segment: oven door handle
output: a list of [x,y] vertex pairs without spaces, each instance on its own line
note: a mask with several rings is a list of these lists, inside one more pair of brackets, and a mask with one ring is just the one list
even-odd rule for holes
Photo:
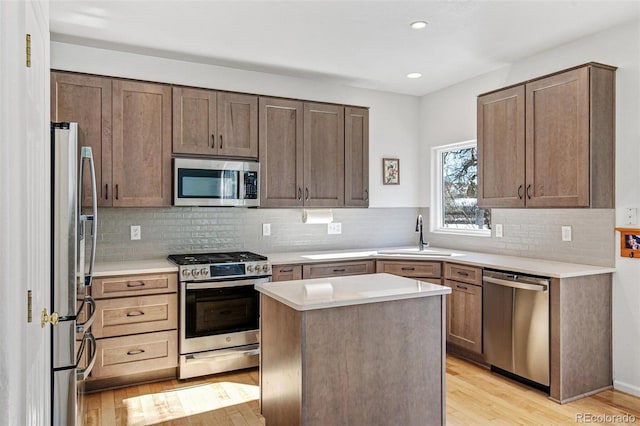
[[211,351],[198,353],[189,355],[188,357],[195,360],[220,357],[243,354],[241,355],[250,356],[259,355],[260,351],[259,344],[244,346],[235,348],[218,350]]
[[271,277],[263,277],[265,278],[249,279],[241,280],[219,281],[214,281],[200,282],[196,283],[192,282],[186,283],[186,289],[189,290],[214,289],[219,288],[224,288],[244,286],[267,283],[270,282]]

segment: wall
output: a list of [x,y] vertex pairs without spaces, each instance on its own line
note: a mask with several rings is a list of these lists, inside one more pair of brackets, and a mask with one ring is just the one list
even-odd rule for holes
[[417,176],[420,165],[419,158],[414,154],[418,151],[419,141],[418,134],[419,98],[411,96],[348,87],[300,78],[285,77],[271,74],[241,70],[203,64],[56,42],[51,42],[51,69],[74,71],[226,90],[319,101],[340,103],[370,107],[370,174],[369,183],[371,207],[420,207],[419,196],[422,189],[416,179],[401,179],[402,185],[382,185],[382,157],[400,158],[402,177]]
[[[518,253],[526,252],[531,240],[513,241],[510,247],[496,247],[510,238],[510,233],[517,230],[506,226],[528,227],[540,217],[555,221],[558,216],[562,218],[562,224],[574,226],[574,239],[589,244],[602,244],[605,254],[601,264],[615,263],[617,271],[614,275],[613,298],[614,350],[614,386],[621,390],[640,395],[640,321],[640,287],[637,280],[640,275],[640,261],[620,258],[616,252],[619,236],[613,231],[612,215],[617,226],[624,226],[622,216],[624,207],[640,207],[640,192],[637,187],[640,180],[640,105],[640,22],[635,21],[556,48],[522,60],[496,71],[465,81],[421,98],[421,159],[429,164],[431,147],[476,138],[476,98],[478,94],[586,62],[595,61],[619,67],[616,74],[616,212],[587,213],[583,210],[537,210],[525,211],[493,210],[494,220],[505,220],[505,239],[498,243],[495,238],[479,240],[471,237],[447,238],[450,247],[473,245],[491,250],[511,249]],[[534,238],[539,242],[546,238],[559,239],[559,228],[547,235],[546,231]],[[536,249],[540,257],[553,258],[562,255],[560,251],[545,252]],[[425,170],[420,177],[422,182],[430,182],[430,175]],[[442,241],[442,236],[428,235],[435,241]],[[601,213],[603,218],[591,224]],[[429,205],[430,193],[424,205]],[[554,222],[556,229],[561,224]]]

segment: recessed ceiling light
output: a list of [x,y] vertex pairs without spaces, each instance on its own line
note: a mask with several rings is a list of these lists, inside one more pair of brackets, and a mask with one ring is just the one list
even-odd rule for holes
[[413,29],[421,29],[425,28],[428,24],[428,22],[426,21],[415,21],[410,24],[410,27]]
[[416,79],[422,77],[422,74],[417,72],[407,73],[406,77],[412,79]]

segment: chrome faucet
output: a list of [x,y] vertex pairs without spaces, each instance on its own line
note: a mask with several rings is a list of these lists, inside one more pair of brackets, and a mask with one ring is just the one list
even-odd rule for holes
[[416,227],[416,231],[414,232],[419,232],[419,238],[418,247],[420,251],[424,250],[424,248],[429,246],[429,242],[425,243],[424,241],[423,232],[423,218],[421,214],[419,214],[417,218]]

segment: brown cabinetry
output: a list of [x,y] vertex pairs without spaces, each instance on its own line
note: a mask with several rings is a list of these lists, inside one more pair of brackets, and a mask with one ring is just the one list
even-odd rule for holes
[[[92,332],[97,342],[97,358],[91,377],[97,383],[106,382],[106,386],[147,380],[160,372],[167,377],[174,376],[178,353],[177,344],[177,274],[145,274],[137,275],[93,278],[92,295],[96,301],[96,318],[92,326]],[[93,384],[92,389],[100,388],[100,384]],[[125,376],[135,375],[134,379],[129,379]]]
[[401,276],[420,279],[422,281],[440,284],[441,280],[441,262],[425,261],[416,261],[404,260],[400,261],[390,260],[378,260],[376,263],[376,273],[388,273]]
[[337,262],[309,264],[303,265],[303,278],[306,279],[330,277],[351,275],[370,274],[375,272],[375,262],[372,260],[364,260],[360,261]]
[[182,154],[196,154],[237,157],[258,158],[258,135],[257,96],[237,93],[220,92],[212,90],[181,87],[173,87],[173,153]]
[[[162,207],[171,205],[171,91],[168,85],[141,82],[62,72],[51,72],[51,117],[53,121],[73,121],[79,123],[79,146],[91,146],[96,167],[98,206],[131,207]],[[89,188],[84,187],[85,204],[89,203]]]
[[296,100],[272,98],[260,98],[259,107],[260,129],[261,207],[321,207],[368,206],[368,110],[364,108],[346,107],[338,105],[305,102]]
[[298,280],[302,279],[302,265],[272,265],[272,282],[285,281]]
[[591,63],[478,97],[478,203],[480,207],[580,207],[613,208],[614,202],[615,67]]
[[447,319],[446,323],[447,337],[447,342],[458,346],[479,355],[482,351],[482,268],[444,263],[444,284],[453,290],[447,298]]
[[369,174],[369,158],[368,151],[369,129],[369,112],[367,108],[345,107],[345,206],[362,207],[368,207],[369,203],[369,190],[368,186]]

